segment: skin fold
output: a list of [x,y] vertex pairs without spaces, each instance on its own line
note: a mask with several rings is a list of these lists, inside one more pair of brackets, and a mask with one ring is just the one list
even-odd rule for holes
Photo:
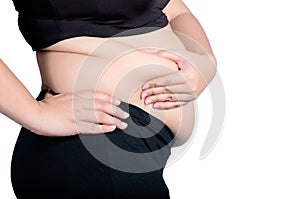
[[[0,78],[0,106],[0,112],[25,127],[38,134],[50,136],[64,136],[78,133],[78,124],[88,133],[110,132],[115,128],[124,128],[119,120],[110,116],[114,114],[123,119],[125,114],[114,105],[112,100],[122,100],[133,104],[152,114],[166,123],[178,137],[178,145],[187,140],[193,128],[194,121],[192,101],[197,98],[213,78],[216,71],[216,62],[206,35],[199,22],[181,0],[171,0],[164,10],[169,20],[169,25],[161,29],[168,33],[157,34],[161,30],[148,34],[116,39],[114,46],[134,51],[119,58],[112,63],[96,86],[82,85],[82,89],[75,89],[79,70],[84,66],[84,61],[89,60],[99,67],[102,60],[111,59],[110,55],[97,54],[96,48],[106,41],[104,38],[78,37],[65,40],[57,43],[47,48],[37,52],[37,56],[44,89],[48,88],[60,94],[54,96],[48,92],[45,99],[39,102],[35,100],[24,86],[8,68],[1,59],[0,66],[0,75],[6,78]],[[130,90],[125,87],[122,91],[118,91],[119,82],[125,76],[131,76],[130,80],[134,82]],[[79,104],[96,104],[88,110],[80,106],[76,107],[76,112],[80,112],[82,116],[74,118],[74,109],[71,104],[75,101]],[[147,46],[148,41],[160,43],[159,48],[137,50],[137,47]],[[146,71],[144,65],[151,65],[158,70]],[[96,125],[105,118],[107,122],[103,125]],[[206,64],[199,64],[204,60],[209,60]],[[99,117],[93,118],[89,115],[95,114]],[[132,42],[140,37],[137,41],[142,41],[147,43],[136,42]],[[182,119],[189,115],[189,120]],[[5,92],[12,89],[16,92]],[[22,98],[21,102],[16,100]],[[109,126],[114,126],[110,130]],[[141,46],[135,46],[136,43]]]

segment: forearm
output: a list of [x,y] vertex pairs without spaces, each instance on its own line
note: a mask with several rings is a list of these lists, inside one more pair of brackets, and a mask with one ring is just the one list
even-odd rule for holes
[[[188,61],[193,65],[195,70],[186,70],[185,74],[188,78],[188,82],[193,89],[196,96],[199,96],[200,94],[206,87],[211,81],[214,77],[217,67],[217,62],[205,32],[197,19],[191,12],[184,3],[180,0],[171,0],[171,4],[166,7],[166,13],[169,19],[170,24],[172,29],[181,41],[185,47],[186,51],[180,54]],[[194,73],[198,70],[198,74]]]
[[217,64],[216,59],[213,53],[211,46],[207,37],[201,25],[195,16],[190,12],[185,12],[178,15],[173,19],[169,22],[176,35],[178,36],[185,46],[187,50],[200,54],[204,54],[207,53],[210,57],[215,65]]
[[0,112],[21,125],[29,128],[32,124],[34,119],[33,117],[38,109],[38,104],[37,102],[30,93],[25,87],[5,64],[0,58]]

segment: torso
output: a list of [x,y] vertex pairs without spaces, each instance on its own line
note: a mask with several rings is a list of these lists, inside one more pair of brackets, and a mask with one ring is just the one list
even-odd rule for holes
[[[73,92],[74,90],[87,89],[96,89],[114,96],[126,102],[137,106],[161,120],[177,135],[186,141],[193,129],[194,123],[194,107],[192,102],[180,107],[166,110],[154,109],[151,104],[146,106],[140,98],[141,88],[144,82],[150,79],[178,70],[176,63],[170,60],[165,59],[153,53],[161,49],[182,49],[183,45],[178,38],[170,29],[170,25],[152,32],[137,35],[113,38],[85,37],[77,37],[64,40],[42,50],[37,52],[37,57],[42,79],[43,88],[49,88],[58,93]],[[107,61],[113,61],[109,66],[103,66]],[[104,72],[100,78],[97,74],[102,71]],[[129,51],[138,48],[145,48],[136,50],[129,52]],[[122,52],[126,54],[121,55]]]

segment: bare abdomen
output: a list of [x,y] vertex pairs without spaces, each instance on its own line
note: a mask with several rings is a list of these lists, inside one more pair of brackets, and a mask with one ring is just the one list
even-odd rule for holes
[[[161,120],[179,137],[183,140],[187,139],[193,128],[194,124],[194,107],[192,102],[180,107],[166,110],[154,109],[151,104],[146,106],[140,98],[141,88],[144,82],[159,76],[178,70],[176,63],[170,60],[157,55],[153,52],[157,50],[135,50],[116,57],[109,57],[116,54],[113,52],[110,54],[101,53],[101,50],[97,53],[87,55],[73,52],[49,51],[41,51],[37,53],[38,61],[42,77],[42,81],[45,87],[51,88],[54,92],[60,93],[71,92],[83,89],[95,89],[113,96],[123,101],[137,106]],[[111,46],[110,50],[116,48],[118,51],[118,46]]]

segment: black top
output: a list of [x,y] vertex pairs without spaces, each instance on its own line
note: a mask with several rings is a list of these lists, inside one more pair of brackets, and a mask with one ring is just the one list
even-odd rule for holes
[[[62,40],[78,36],[108,37],[115,36],[126,36],[135,34],[139,34],[155,30],[163,27],[168,24],[168,19],[162,10],[170,0],[13,0],[16,9],[19,13],[18,22],[19,28],[25,39],[34,51],[42,49]],[[152,28],[136,29],[139,31],[125,31],[133,28],[150,27]]]

